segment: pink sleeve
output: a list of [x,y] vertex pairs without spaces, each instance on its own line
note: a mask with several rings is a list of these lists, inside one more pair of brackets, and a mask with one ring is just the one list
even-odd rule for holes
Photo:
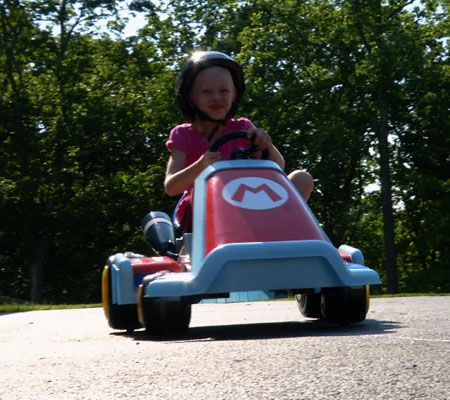
[[235,130],[247,130],[255,127],[254,125],[249,119],[245,118],[240,118],[234,121],[236,125],[232,128]]
[[170,153],[174,148],[175,148],[180,150],[186,153],[188,153],[188,143],[187,141],[185,129],[179,126],[173,128],[170,133],[169,138],[166,143],[166,147]]

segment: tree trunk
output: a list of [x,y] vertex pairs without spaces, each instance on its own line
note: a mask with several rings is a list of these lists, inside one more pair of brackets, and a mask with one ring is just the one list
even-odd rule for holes
[[42,233],[38,235],[36,243],[35,251],[33,252],[34,256],[31,262],[30,269],[31,286],[30,291],[30,301],[34,303],[42,303],[42,296],[44,277],[44,265],[45,259],[47,255],[48,243],[48,239],[46,233]]
[[386,262],[387,284],[388,292],[394,294],[398,292],[397,269],[396,265],[394,221],[392,199],[392,188],[390,166],[390,160],[388,140],[387,121],[387,100],[384,92],[381,88],[378,92],[378,99],[380,111],[380,119],[378,128],[376,132],[378,140],[380,159],[380,176],[382,200],[384,235]]

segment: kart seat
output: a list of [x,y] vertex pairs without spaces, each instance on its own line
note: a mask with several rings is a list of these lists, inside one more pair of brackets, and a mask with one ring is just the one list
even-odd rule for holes
[[180,198],[177,203],[173,214],[172,221],[175,231],[177,237],[182,235],[184,233],[192,233],[192,214],[193,214],[190,196],[183,194]]

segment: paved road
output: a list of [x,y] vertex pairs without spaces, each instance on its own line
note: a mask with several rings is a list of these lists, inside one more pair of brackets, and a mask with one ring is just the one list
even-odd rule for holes
[[54,399],[58,400],[73,399],[156,399],[160,400],[215,399],[371,399],[421,399],[450,400],[450,297],[416,297],[411,298],[373,299],[367,320],[362,324],[344,328],[306,319],[300,316],[294,302],[270,302],[206,305],[194,305],[191,328],[187,337],[171,340],[152,341],[142,330],[132,334],[110,331],[101,309],[40,311],[0,316],[0,399]]

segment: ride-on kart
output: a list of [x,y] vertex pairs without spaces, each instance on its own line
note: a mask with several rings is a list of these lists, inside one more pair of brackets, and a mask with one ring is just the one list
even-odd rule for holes
[[[362,251],[347,245],[333,246],[308,206],[279,166],[272,161],[245,159],[256,150],[254,146],[242,150],[237,148],[231,160],[217,162],[205,169],[196,179],[194,188],[193,225],[192,233],[180,232],[178,223],[162,212],[152,212],[143,219],[143,230],[149,242],[158,255],[149,257],[131,253],[118,253],[108,258],[102,277],[102,301],[106,317],[111,328],[131,330],[142,327],[152,334],[180,333],[190,327],[191,305],[203,301],[231,302],[270,299],[290,295],[295,297],[302,316],[342,324],[357,323],[365,319],[369,306],[369,285],[380,284],[380,277],[375,271],[365,266]],[[211,147],[212,152],[229,140],[246,137],[246,132],[236,132],[223,137]]]

